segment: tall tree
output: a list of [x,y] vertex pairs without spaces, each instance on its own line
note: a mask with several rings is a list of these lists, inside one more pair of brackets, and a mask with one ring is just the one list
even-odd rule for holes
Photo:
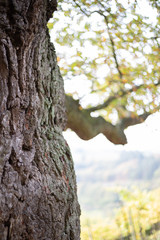
[[65,124],[65,115],[64,100],[63,81],[58,68],[54,46],[50,42],[47,26],[47,22],[56,8],[56,0],[0,0],[0,179],[1,183],[0,188],[0,240],[38,240],[42,239],[51,240],[78,240],[80,231],[79,222],[80,209],[77,201],[76,188],[76,183],[73,163],[69,148],[62,135],[62,130]]
[[[51,28],[54,24],[54,35],[58,44],[58,58],[62,73],[66,82],[76,86],[75,88],[67,89],[70,96],[66,96],[68,118],[67,127],[72,129],[83,139],[90,139],[100,133],[104,134],[110,141],[116,144],[126,144],[127,140],[124,131],[127,127],[144,122],[149,115],[159,111],[160,76],[159,72],[160,62],[159,54],[160,46],[160,5],[159,1],[149,0],[133,0],[129,1],[113,0],[106,0],[102,1],[98,0],[59,0],[59,9],[63,11],[57,11],[56,17],[53,22],[48,23]],[[79,86],[78,81],[83,81],[84,91],[79,91]],[[57,35],[55,30],[57,28]]]

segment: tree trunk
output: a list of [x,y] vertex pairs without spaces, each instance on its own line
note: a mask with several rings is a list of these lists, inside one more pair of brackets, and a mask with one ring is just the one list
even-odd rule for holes
[[0,240],[42,240],[78,240],[80,231],[79,222],[80,208],[77,200],[76,187],[76,182],[73,163],[69,148],[62,135],[62,129],[65,124],[65,117],[64,98],[63,81],[57,65],[55,51],[53,46],[50,42],[46,25],[49,18],[56,9],[56,0],[0,0],[0,178],[1,182],[0,189]]

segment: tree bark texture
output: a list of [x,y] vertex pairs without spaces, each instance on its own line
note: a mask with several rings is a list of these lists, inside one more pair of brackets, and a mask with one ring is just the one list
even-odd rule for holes
[[79,221],[80,209],[77,199],[75,174],[72,159],[68,145],[62,135],[62,130],[65,124],[65,115],[64,98],[63,81],[57,65],[55,50],[49,39],[49,36],[46,25],[54,10],[56,10],[56,0],[0,0],[0,179],[1,183],[0,188],[0,240],[74,240],[78,240],[80,232]]

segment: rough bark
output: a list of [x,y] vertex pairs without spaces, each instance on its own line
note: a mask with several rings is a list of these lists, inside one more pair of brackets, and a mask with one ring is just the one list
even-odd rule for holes
[[42,240],[78,240],[80,231],[79,222],[80,208],[77,200],[76,189],[76,182],[73,163],[69,148],[62,135],[62,129],[65,124],[64,99],[63,82],[57,64],[55,51],[53,46],[50,42],[48,32],[46,26],[47,21],[56,8],[56,0],[0,0],[0,179],[1,183],[0,188],[0,240]]

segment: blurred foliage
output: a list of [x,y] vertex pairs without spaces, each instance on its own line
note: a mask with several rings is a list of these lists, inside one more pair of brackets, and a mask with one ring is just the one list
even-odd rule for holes
[[[159,207],[160,201],[160,191],[159,187],[160,179],[160,155],[129,151],[123,151],[115,152],[110,155],[107,149],[106,152],[95,154],[95,152],[90,154],[85,154],[80,150],[81,156],[75,165],[78,185],[78,195],[82,211],[81,223],[82,231],[82,240],[109,240],[117,239],[122,240],[133,239],[135,235],[137,239],[145,239],[159,240],[157,231],[156,230],[158,225],[156,223],[160,221],[160,212]],[[128,236],[131,238],[120,238],[120,236]]]
[[[50,20],[48,27],[51,29],[54,26],[53,30],[54,40],[57,44],[57,48],[58,59],[62,74],[65,80],[70,82],[73,86],[78,81],[85,80],[87,88],[83,85],[84,93],[79,91],[79,87],[71,90],[70,94],[74,95],[75,98],[79,98],[83,107],[89,107],[101,104],[106,101],[110,96],[117,96],[106,108],[100,109],[98,114],[103,115],[106,120],[117,120],[126,116],[132,112],[135,114],[142,114],[145,112],[154,112],[159,110],[159,98],[160,90],[159,86],[160,80],[160,13],[160,6],[159,1],[153,0],[106,0],[102,1],[98,0],[58,0],[58,12],[54,13],[54,19]],[[92,100],[96,98],[96,103]]]
[[103,220],[94,222],[94,220],[88,219],[84,216],[82,216],[81,223],[81,240],[114,240],[130,239],[134,240],[155,239],[160,239],[160,189],[157,189],[150,192],[142,191],[135,189],[131,192],[124,189],[119,192],[122,201],[121,207],[118,211],[114,219],[107,223]]

